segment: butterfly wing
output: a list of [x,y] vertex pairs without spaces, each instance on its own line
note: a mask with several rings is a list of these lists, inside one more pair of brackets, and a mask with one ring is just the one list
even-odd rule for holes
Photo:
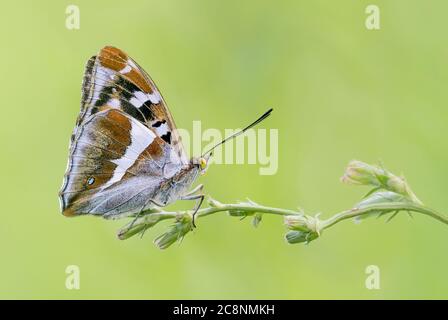
[[69,161],[60,195],[61,207],[64,215],[69,216],[84,214],[101,215],[105,217],[118,217],[123,214],[128,215],[139,211],[148,204],[148,199],[154,199],[161,183],[175,174],[188,163],[172,118],[159,92],[150,78],[137,64],[120,50],[105,46],[98,55],[89,59],[83,81],[81,111],[71,141]]
[[188,163],[188,159],[185,153],[172,116],[160,92],[150,77],[136,62],[120,49],[107,46],[100,50],[98,55],[91,58],[87,63],[82,92],[82,109],[77,125],[81,124],[84,118],[97,112],[106,106],[122,110],[145,125],[173,147],[182,163]]
[[72,145],[68,166],[60,196],[62,210],[64,215],[69,216],[84,214],[102,215],[106,217],[117,217],[121,214],[131,214],[139,211],[148,204],[148,199],[153,199],[161,183],[178,172],[179,168],[174,151],[170,145],[138,121],[121,111],[109,108],[92,115],[79,129]]

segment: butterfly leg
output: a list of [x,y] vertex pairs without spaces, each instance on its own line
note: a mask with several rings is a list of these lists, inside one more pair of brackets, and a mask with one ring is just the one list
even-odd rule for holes
[[204,185],[203,184],[199,184],[198,186],[193,189],[183,196],[183,197],[187,197],[195,194],[203,190]]
[[[200,208],[202,204],[205,197],[205,195],[203,194],[191,194],[191,191],[190,194],[184,195],[186,196],[181,197],[181,200],[197,200],[194,210],[193,215],[192,223],[194,228],[196,228],[195,220],[196,216],[196,214]],[[194,188],[197,189],[199,188]]]

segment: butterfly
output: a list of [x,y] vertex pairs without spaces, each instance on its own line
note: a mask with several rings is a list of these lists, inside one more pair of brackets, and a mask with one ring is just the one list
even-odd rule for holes
[[59,196],[62,214],[68,217],[83,215],[101,216],[108,219],[116,219],[136,215],[156,207],[163,207],[178,200],[196,200],[197,204],[194,213],[198,210],[204,198],[201,185],[189,191],[198,176],[206,171],[209,159],[215,147],[240,134],[269,116],[271,109],[249,126],[222,141],[201,156],[188,159],[172,116],[160,92],[148,74],[130,57],[118,48],[106,46],[96,55],[90,58],[86,65],[82,86],[81,109],[70,142],[68,164]]

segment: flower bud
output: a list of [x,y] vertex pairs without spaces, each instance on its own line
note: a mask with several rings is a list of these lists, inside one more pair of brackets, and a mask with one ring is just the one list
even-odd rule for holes
[[384,171],[378,168],[362,162],[354,160],[350,162],[341,180],[344,183],[358,185],[372,185],[377,187],[381,185],[381,176],[384,176]]
[[410,202],[409,198],[406,197],[397,193],[388,191],[380,191],[382,192],[377,192],[370,196],[364,199],[356,205],[356,208],[363,209],[372,206],[380,204],[395,203],[403,203],[404,205]]
[[319,220],[316,215],[316,217],[307,216],[303,214],[297,215],[290,215],[284,217],[284,222],[286,226],[290,230],[285,236],[285,238],[289,244],[306,242],[307,243],[319,237],[320,232],[319,225]]
[[407,197],[416,203],[421,204],[421,202],[412,191],[404,178],[399,177],[380,167],[374,166],[355,160],[349,163],[345,173],[341,179],[343,183],[358,185],[369,185],[379,189],[382,189],[396,193]]
[[158,237],[154,240],[154,244],[160,249],[165,249],[172,245],[175,242],[182,239],[186,234],[192,230],[192,219],[191,215],[184,215],[180,220],[171,226],[168,231]]
[[307,218],[303,215],[290,215],[284,217],[284,223],[288,229],[292,230],[303,231],[310,231]]
[[308,243],[311,241],[315,240],[319,236],[317,232],[312,232],[296,231],[292,230],[294,231],[289,231],[285,236],[286,241],[291,244],[302,243]]
[[127,239],[154,226],[159,222],[165,219],[163,215],[158,214],[155,210],[154,213],[148,214],[141,218],[140,218],[135,221],[134,220],[126,226],[119,230],[118,237],[121,241]]
[[390,190],[399,194],[405,195],[408,194],[408,188],[406,183],[404,179],[400,177],[395,176],[391,174],[388,180],[387,181],[387,187],[386,189]]

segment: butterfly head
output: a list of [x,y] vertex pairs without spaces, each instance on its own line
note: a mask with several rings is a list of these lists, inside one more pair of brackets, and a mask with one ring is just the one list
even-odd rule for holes
[[207,167],[207,163],[208,163],[206,159],[204,158],[200,158],[199,161],[199,163],[201,170],[205,170]]
[[197,158],[192,159],[192,163],[199,169],[201,174],[205,174],[206,170],[207,171],[209,164],[209,158],[211,157],[211,153],[207,154]]

